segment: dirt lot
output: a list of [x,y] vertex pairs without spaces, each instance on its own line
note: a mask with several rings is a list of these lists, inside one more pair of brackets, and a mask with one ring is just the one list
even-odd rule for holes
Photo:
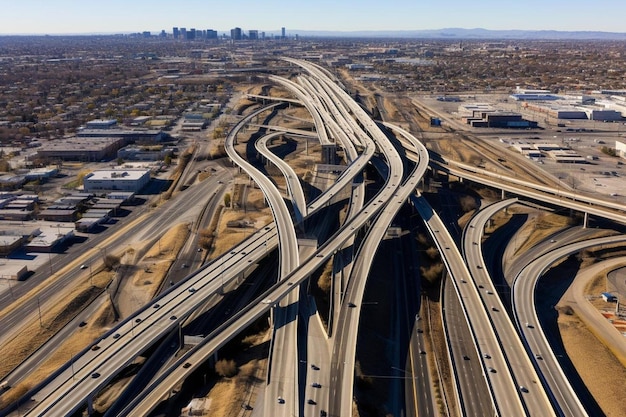
[[591,393],[608,417],[626,416],[626,404],[623,400],[623,388],[626,384],[626,369],[603,343],[599,341],[580,319],[577,315],[559,314],[558,324],[567,353]]

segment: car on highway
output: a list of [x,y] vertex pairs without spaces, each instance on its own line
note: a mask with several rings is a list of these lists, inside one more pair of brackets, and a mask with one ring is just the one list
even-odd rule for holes
[[99,378],[100,376],[101,375],[97,372],[93,372],[91,375],[91,377],[95,379],[95,378]]
[[316,401],[312,399],[308,399],[307,402],[307,403],[311,405],[315,405],[316,403]]
[[463,359],[466,360],[470,360],[469,356],[467,355],[463,355]]
[[277,401],[280,404],[284,404],[285,402],[284,398],[280,397],[279,398],[278,396]]
[[527,388],[525,386],[521,385],[520,384],[519,388],[521,392],[527,393],[529,392]]
[[327,412],[324,410],[320,410],[320,417],[327,417]]
[[499,311],[495,306],[493,306],[491,307],[492,311],[496,312]]
[[188,292],[193,293],[197,290],[193,287],[190,287],[188,290]]
[[118,333],[114,333],[116,334],[113,334],[112,338],[114,339],[118,339],[120,336],[120,334]]
[[496,373],[497,372],[494,368],[490,367],[488,367],[488,371],[492,373]]
[[80,269],[86,269],[89,267],[87,265],[83,264],[80,266]]
[[348,303],[348,307],[353,308],[357,307],[356,306],[354,303],[350,302]]
[[483,356],[483,358],[488,359],[492,358],[491,357],[488,353],[484,353]]
[[309,365],[311,366],[311,369],[316,370],[316,371],[320,369],[317,365],[313,364]]
[[534,355],[537,360],[541,360],[543,359],[541,354],[537,353]]
[[487,294],[491,295],[494,293],[490,290],[487,290]]
[[321,384],[317,382],[314,382],[310,385],[314,388],[321,388]]
[[535,327],[531,324],[527,322],[525,324],[527,328],[531,328],[531,329]]

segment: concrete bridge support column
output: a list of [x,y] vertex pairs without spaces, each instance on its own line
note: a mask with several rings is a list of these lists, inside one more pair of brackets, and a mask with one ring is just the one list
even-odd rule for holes
[[90,416],[94,414],[93,401],[93,399],[90,395],[87,399],[87,410],[88,416]]
[[588,220],[589,214],[586,212],[584,213],[583,228],[587,228],[588,226]]
[[501,200],[504,200],[506,196],[505,195],[505,191],[503,188],[501,191]]

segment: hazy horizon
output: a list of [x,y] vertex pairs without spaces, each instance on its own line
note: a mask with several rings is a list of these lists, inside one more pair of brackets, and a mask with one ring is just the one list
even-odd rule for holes
[[346,0],[339,3],[328,0],[319,0],[314,3],[301,0],[284,1],[270,0],[263,2],[244,0],[237,2],[217,2],[208,0],[188,0],[183,4],[162,0],[136,0],[130,1],[112,0],[103,3],[81,0],[22,0],[3,4],[0,20],[0,35],[71,35],[134,33],[146,31],[156,34],[164,30],[170,34],[173,27],[217,30],[219,34],[229,32],[231,28],[240,27],[245,31],[253,29],[263,31],[268,35],[279,34],[282,26],[290,36],[300,32],[336,32],[436,30],[450,28],[537,31],[547,30],[624,33],[623,18],[626,14],[626,3],[615,0],[598,0],[591,6],[581,0],[556,0],[550,1],[528,0],[522,4],[514,3],[503,6],[501,2],[491,0],[469,3],[458,0],[443,0],[429,7],[407,0],[391,0],[383,4],[373,0]]

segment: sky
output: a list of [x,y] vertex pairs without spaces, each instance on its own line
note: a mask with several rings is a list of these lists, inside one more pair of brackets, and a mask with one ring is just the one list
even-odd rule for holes
[[217,30],[220,34],[238,26],[245,30],[255,29],[277,35],[284,26],[289,34],[296,34],[298,30],[337,31],[387,30],[413,30],[455,28],[465,28],[582,31],[626,32],[626,0],[473,0],[440,0],[427,2],[420,0],[168,0],[1,0],[0,5],[0,34],[130,33],[148,31],[156,34],[162,30],[171,33],[174,26],[179,27]]

